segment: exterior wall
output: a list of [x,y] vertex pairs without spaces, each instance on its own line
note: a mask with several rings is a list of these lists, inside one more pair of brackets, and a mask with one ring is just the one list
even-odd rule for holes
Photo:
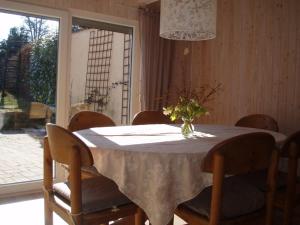
[[90,31],[92,30],[85,30],[80,32],[72,34],[71,43],[71,60],[70,71],[71,91],[70,95],[71,101],[71,105],[84,102],[85,92],[86,74],[87,70],[88,54],[89,45]]
[[[217,37],[213,40],[190,43],[186,42],[177,42],[174,54],[174,80],[171,87],[179,86],[185,83],[194,89],[205,84],[213,85],[219,82],[223,85],[221,93],[210,103],[211,116],[205,118],[200,122],[224,124],[233,124],[241,117],[248,114],[259,113],[269,114],[279,122],[280,131],[287,134],[299,130],[300,124],[300,0],[295,0],[218,0],[218,9]],[[183,55],[185,47],[191,52],[187,55]]]
[[[110,70],[109,81],[109,82],[110,87],[112,83],[117,82],[123,81],[123,66],[124,44],[124,34],[115,32],[113,37],[112,54]],[[122,85],[117,85],[116,87],[111,89],[109,94],[110,98],[107,106],[107,110],[103,112],[108,115],[114,120],[116,124],[121,124],[121,118],[122,96]]]
[[[85,89],[87,68],[88,56],[89,44],[90,32],[94,30],[90,29],[75,33],[72,34],[71,55],[71,91],[70,95],[71,101],[71,106],[80,106],[80,103],[84,103],[85,97]],[[122,85],[118,85],[114,88],[112,88],[112,83],[119,82],[123,82],[123,66],[124,38],[124,34],[114,32],[112,46],[111,61],[109,79],[109,85],[111,88],[109,94],[109,99],[106,110],[102,113],[104,113],[112,118],[116,124],[121,124],[122,91]],[[77,109],[86,110],[89,108],[83,107]],[[72,113],[76,110],[72,110],[71,113]],[[91,110],[94,107],[90,107]]]

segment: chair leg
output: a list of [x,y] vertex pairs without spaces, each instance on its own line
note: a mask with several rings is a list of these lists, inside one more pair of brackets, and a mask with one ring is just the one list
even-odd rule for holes
[[135,225],[143,225],[145,224],[145,220],[146,216],[143,210],[139,208],[138,207],[137,212],[135,215]]
[[288,225],[291,223],[291,219],[293,215],[293,210],[295,201],[296,191],[296,183],[297,171],[298,161],[297,156],[297,152],[295,149],[291,149],[291,155],[289,159],[288,183],[287,188],[287,193],[284,208],[284,218],[283,225]]
[[71,219],[73,223],[72,225],[83,225],[84,224],[83,220],[82,215],[73,215],[72,214]]
[[[114,221],[113,225],[134,225],[135,223],[135,217],[133,216],[129,216],[124,218],[123,218],[116,221]],[[107,224],[109,223],[105,224],[105,225],[109,225]]]
[[170,222],[169,221],[168,225],[173,225],[174,221],[174,218],[172,218]]
[[135,222],[135,217],[133,216],[129,216],[125,218],[124,219],[124,224],[127,225],[133,225]]
[[291,223],[292,211],[293,207],[292,206],[293,199],[289,198],[292,196],[287,196],[284,208],[284,214],[283,225],[289,225]]
[[47,202],[47,198],[46,200],[47,197],[45,197],[44,204],[44,211],[45,225],[53,225],[53,212],[50,208]]

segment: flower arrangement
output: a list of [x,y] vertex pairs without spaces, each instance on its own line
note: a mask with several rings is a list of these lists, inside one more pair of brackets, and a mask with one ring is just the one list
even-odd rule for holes
[[190,91],[186,89],[182,90],[176,90],[179,96],[176,104],[165,107],[163,109],[164,114],[171,117],[169,118],[174,121],[181,119],[183,122],[181,129],[182,134],[186,137],[189,137],[193,132],[194,128],[192,124],[195,118],[205,115],[209,115],[208,109],[203,105],[211,100],[213,95],[219,90],[221,85],[219,83],[215,88],[202,87],[198,90],[194,90]]
[[172,105],[168,107],[164,108],[164,114],[170,116],[170,119],[173,121],[180,119],[185,120],[193,121],[193,119],[198,117],[202,115],[208,114],[208,111],[204,106],[200,105],[198,101],[194,99],[188,99],[184,97],[180,96],[179,99],[178,103],[174,106]]

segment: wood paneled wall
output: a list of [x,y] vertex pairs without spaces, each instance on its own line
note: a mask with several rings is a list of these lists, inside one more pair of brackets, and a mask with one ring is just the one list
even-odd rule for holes
[[300,0],[218,0],[218,15],[217,38],[213,40],[192,43],[186,42],[177,42],[175,52],[173,74],[175,79],[172,84],[173,88],[182,84],[192,88],[207,84],[213,85],[219,82],[222,83],[222,90],[209,105],[211,109],[211,116],[204,118],[204,122],[210,123],[233,124],[241,117],[248,114],[257,113],[269,114],[277,120],[281,131],[288,134],[300,128]]
[[84,10],[92,12],[100,13],[129,19],[138,20],[138,4],[141,4],[136,0],[7,0],[10,1],[33,4],[36,5],[49,7],[59,9],[69,9],[71,8]]

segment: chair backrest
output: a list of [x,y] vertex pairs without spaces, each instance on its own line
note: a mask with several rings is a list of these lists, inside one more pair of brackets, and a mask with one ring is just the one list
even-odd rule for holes
[[223,158],[224,166],[224,174],[237,175],[264,169],[269,168],[272,152],[275,148],[275,141],[272,135],[266,133],[260,132],[255,132],[257,133],[252,133],[240,135],[221,142],[208,152],[202,163],[202,169],[206,172],[214,172],[214,161],[216,156],[220,156]]
[[72,104],[70,110],[70,118],[71,118],[77,113],[81,111],[90,111],[91,104],[86,103],[82,102],[80,102],[78,103]]
[[203,171],[209,172],[213,172],[213,181],[210,212],[211,212],[209,224],[215,225],[219,223],[221,216],[223,190],[222,188],[225,175],[237,175],[264,169],[268,168],[267,189],[268,191],[266,203],[267,207],[267,221],[271,221],[273,202],[273,197],[275,192],[276,180],[276,173],[278,158],[278,153],[275,149],[275,141],[272,135],[262,132],[257,132],[255,133],[244,134],[226,140],[218,144],[211,150],[209,152],[204,159],[202,166]]
[[300,130],[294,133],[289,136],[288,137],[283,144],[281,148],[282,151],[281,154],[282,157],[289,157],[289,153],[290,149],[292,143],[296,144],[297,154],[296,158],[297,157],[300,157]]
[[162,111],[142,111],[136,114],[135,115],[132,122],[132,125],[136,125],[153,124],[171,124],[173,123],[168,116],[164,115]]
[[81,166],[89,166],[93,165],[93,159],[90,151],[88,147],[77,137],[69,131],[59,126],[54,124],[48,123],[46,126],[50,151],[52,159],[60,163],[70,165],[71,161],[70,156],[72,151],[79,150],[80,152],[81,162]]
[[113,120],[107,116],[101,113],[90,111],[83,111],[79,112],[72,117],[68,126],[68,130],[73,132],[78,130],[87,129],[94,127],[98,127],[115,126],[115,124]]
[[278,124],[275,119],[274,119],[270,116],[263,114],[253,114],[251,115],[250,115],[243,117],[236,122],[235,126],[246,127],[256,128],[269,130],[272,131],[278,132],[279,128],[278,129]]

